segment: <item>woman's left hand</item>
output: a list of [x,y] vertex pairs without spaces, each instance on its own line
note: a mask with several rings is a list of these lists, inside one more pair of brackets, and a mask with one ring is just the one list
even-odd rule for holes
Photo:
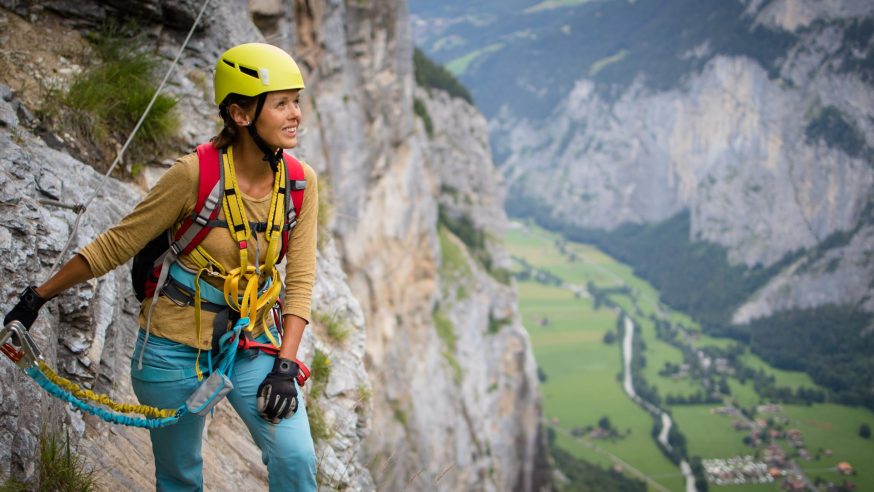
[[261,416],[270,423],[277,424],[281,420],[294,414],[298,408],[297,391],[294,381],[299,371],[297,363],[288,359],[277,357],[272,371],[267,375],[259,387],[257,401],[257,408]]

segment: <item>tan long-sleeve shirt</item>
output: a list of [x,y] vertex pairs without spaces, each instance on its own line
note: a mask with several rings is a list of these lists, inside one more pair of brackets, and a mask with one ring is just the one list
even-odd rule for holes
[[[197,154],[189,154],[179,159],[160,179],[133,211],[113,227],[101,234],[79,252],[87,261],[94,276],[101,276],[129,260],[151,240],[192,214],[198,195],[199,166]],[[292,314],[310,320],[311,298],[316,268],[316,247],[318,204],[317,178],[313,168],[303,163],[307,184],[297,226],[292,230],[286,255],[284,314]],[[167,297],[160,296],[152,316],[151,329],[153,334],[191,346],[210,349],[214,314],[202,310],[201,332],[199,341],[195,335],[194,309],[190,306],[179,306]],[[201,244],[228,271],[239,266],[239,248],[226,228],[212,228]],[[267,222],[271,194],[261,197],[252,197],[242,194],[245,212],[249,222]],[[250,263],[258,251],[260,264],[265,264],[267,245],[265,234],[253,232],[258,241],[249,241],[248,251]],[[145,326],[145,316],[151,303],[149,298],[141,304],[140,325]],[[223,289],[223,280],[203,275],[204,279],[219,290]],[[186,255],[178,260],[185,266],[196,270],[196,266]],[[260,334],[260,321],[253,334]],[[218,219],[224,220],[224,213],[220,212]]]

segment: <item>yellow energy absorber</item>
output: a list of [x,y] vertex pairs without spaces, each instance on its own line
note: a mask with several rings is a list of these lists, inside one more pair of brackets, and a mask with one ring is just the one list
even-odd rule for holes
[[81,400],[86,400],[101,404],[119,413],[133,413],[140,414],[146,417],[155,418],[167,418],[176,415],[178,409],[161,409],[145,405],[121,403],[113,401],[108,395],[96,393],[90,390],[82,388],[76,384],[60,376],[43,361],[41,360],[36,362],[40,370],[51,382],[69,392],[75,397]]

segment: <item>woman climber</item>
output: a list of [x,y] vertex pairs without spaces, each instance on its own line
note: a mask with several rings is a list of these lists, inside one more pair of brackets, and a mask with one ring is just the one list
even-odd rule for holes
[[[309,318],[316,263],[316,240],[318,200],[315,171],[282,152],[297,145],[302,116],[298,98],[304,85],[298,65],[285,51],[267,44],[251,43],[232,47],[217,60],[214,80],[215,100],[225,127],[210,143],[198,146],[198,152],[181,157],[161,178],[129,215],[91,242],[42,285],[28,287],[4,320],[4,326],[15,320],[30,328],[44,303],[70,287],[103,274],[159,245],[156,261],[148,260],[146,285],[134,285],[144,294],[139,317],[141,328],[131,359],[132,386],[140,403],[163,408],[180,407],[221,365],[228,368],[228,400],[250,431],[268,469],[270,491],[315,491],[316,464],[312,438],[299,385],[309,372],[296,358],[301,339]],[[189,411],[170,427],[150,429],[157,491],[203,490],[201,446],[205,417]],[[218,350],[234,328],[239,335],[231,333],[235,351]],[[277,269],[282,256],[286,259],[284,282]]]

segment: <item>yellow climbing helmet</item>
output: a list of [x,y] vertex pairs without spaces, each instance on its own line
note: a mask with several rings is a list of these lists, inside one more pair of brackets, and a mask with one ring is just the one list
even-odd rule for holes
[[305,87],[300,69],[291,56],[283,50],[275,46],[263,43],[246,43],[230,48],[217,61],[214,79],[214,96],[216,105],[220,105],[230,93],[253,97],[266,92],[294,89],[301,89]]

